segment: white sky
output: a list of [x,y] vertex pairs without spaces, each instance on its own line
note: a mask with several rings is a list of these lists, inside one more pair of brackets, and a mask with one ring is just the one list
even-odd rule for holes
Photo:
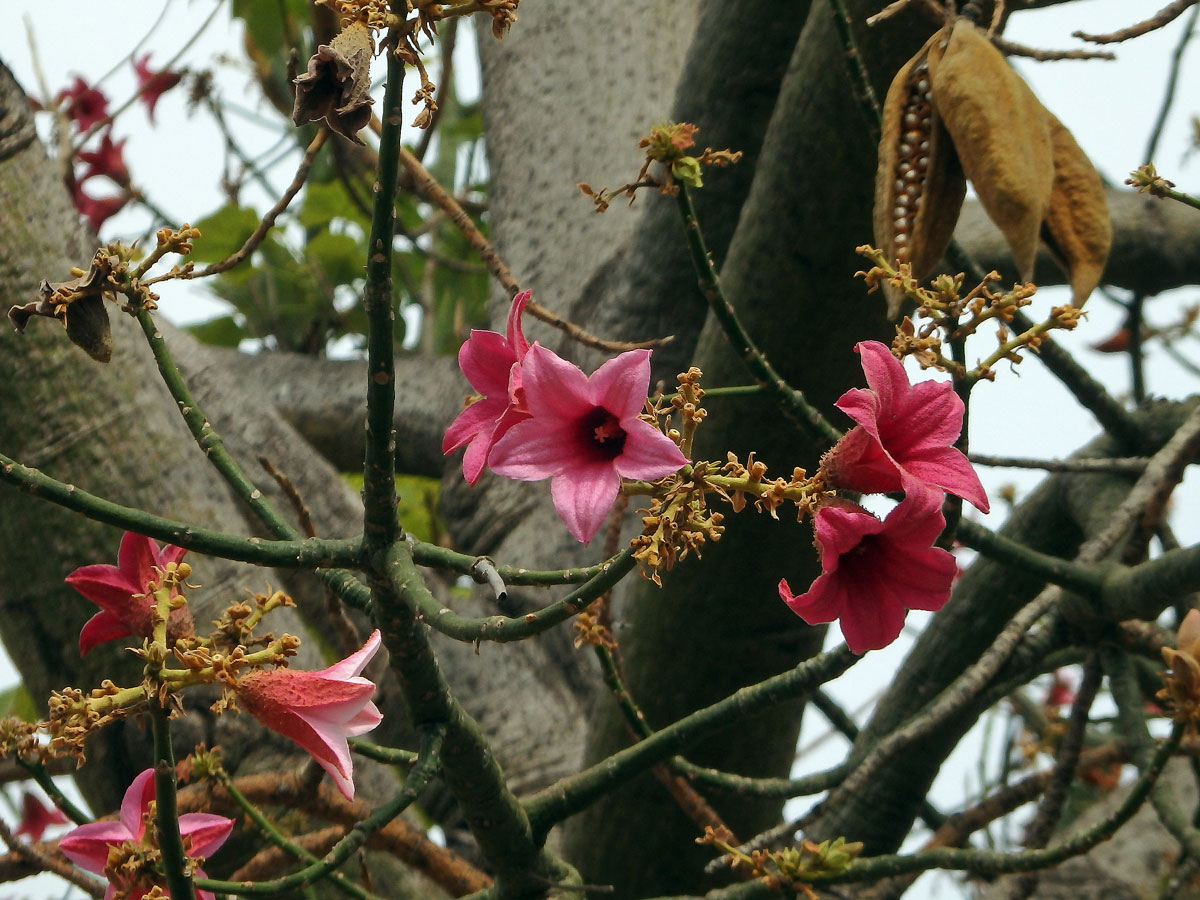
[[[1103,174],[1118,184],[1140,163],[1186,14],[1163,31],[1114,47],[1118,62],[1017,62],[1045,105],[1066,124]],[[51,6],[31,0],[6,0],[0,10],[3,38],[0,55],[30,92],[40,93],[22,20],[30,20],[44,77],[51,93],[65,85],[76,71],[93,79],[115,65],[118,69],[103,87],[117,101],[130,95],[136,86],[125,55],[163,7],[159,2],[124,5],[124,40],[107,30],[105,40],[97,40],[96,4],[82,0],[60,0]],[[182,89],[159,102],[157,128],[151,129],[139,103],[121,116],[115,134],[130,139],[125,153],[136,181],[170,214],[194,221],[220,205],[219,183],[224,155],[222,142],[205,114],[185,115]],[[1033,359],[1013,375],[1002,371],[996,384],[978,388],[972,411],[972,447],[990,454],[1064,456],[1097,432],[1094,422]],[[193,68],[213,67],[239,138],[252,153],[264,152],[280,138],[278,116],[257,117],[260,102],[241,61],[241,36],[223,11],[183,58]],[[1071,31],[1105,32],[1154,13],[1162,3],[1124,0],[1080,0],[1069,4],[1013,16],[1007,37],[1030,46],[1063,49],[1079,46]],[[1200,153],[1184,161],[1191,134],[1190,116],[1200,113],[1200,43],[1193,43],[1181,74],[1175,106],[1159,145],[1157,168],[1183,190],[1200,194]],[[1089,304],[1089,320],[1075,333],[1058,337],[1093,373],[1118,393],[1126,393],[1129,380],[1125,357],[1100,355],[1088,348],[1118,328],[1122,313],[1098,295]],[[904,636],[833,685],[832,693],[853,710],[884,686],[912,641]],[[171,3],[153,45],[152,67],[164,65],[214,6],[207,0]],[[1178,398],[1196,391],[1196,379],[1155,348],[1149,353],[1148,386],[1153,394]],[[974,776],[979,740],[965,744],[937,784],[934,801],[952,806]],[[218,310],[199,288],[164,299],[163,313],[178,321],[203,320]],[[1188,483],[1176,500],[1175,527],[1185,544],[1200,539],[1195,483]],[[1146,315],[1152,323],[1170,323],[1185,304],[1200,302],[1200,289],[1187,289],[1148,302]],[[1025,491],[1038,476],[1013,470],[984,471],[980,475],[993,498],[1001,484],[1012,483]],[[844,747],[837,739],[826,742],[804,760],[800,771],[811,772],[840,760]],[[147,224],[144,212],[132,210],[110,220],[104,234],[135,234]],[[949,879],[926,878],[915,896],[958,896]],[[269,174],[277,193],[291,178],[297,157],[291,156]],[[242,195],[261,210],[275,200],[250,183]],[[1049,289],[1039,296],[1033,315],[1063,300]],[[805,744],[824,729],[815,711],[806,720]],[[25,882],[20,890],[56,895],[58,882],[49,885]],[[467,71],[470,41],[460,41],[459,72]],[[1200,346],[1189,340],[1179,349],[1200,362]],[[997,526],[1002,512],[984,520]],[[16,677],[9,669],[0,684]]]

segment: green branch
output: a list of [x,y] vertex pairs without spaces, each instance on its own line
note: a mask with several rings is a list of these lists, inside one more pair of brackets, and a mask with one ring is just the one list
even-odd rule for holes
[[1084,565],[1036,551],[1019,542],[1005,537],[977,523],[964,519],[959,522],[957,538],[966,546],[977,551],[983,556],[1019,570],[1023,574],[1033,575],[1074,592],[1091,597],[1099,596],[1104,585],[1105,571],[1093,565]]
[[324,540],[316,539],[271,541],[253,537],[247,538],[191,525],[118,504],[53,478],[36,469],[27,467],[0,453],[0,480],[30,494],[81,514],[90,519],[150,537],[203,554],[265,566],[285,568],[311,568],[319,566],[355,566],[360,564],[361,549],[359,540]]
[[563,779],[539,792],[525,802],[526,811],[537,834],[544,835],[553,825],[581,811],[607,793],[658,763],[666,761],[690,744],[743,717],[766,709],[783,701],[807,694],[818,686],[839,676],[859,659],[843,646],[834,651],[823,653],[802,663],[793,669],[737,691],[725,699],[697,711],[656,732],[645,740],[624,749],[583,771]]
[[[262,812],[241,793],[227,773],[222,770],[215,775],[224,789],[265,836],[276,846],[308,864],[318,864],[322,861],[314,854],[290,840],[271,823]],[[336,871],[329,871],[326,876],[344,893],[362,900],[377,900],[376,896]]]
[[1200,589],[1200,545],[1167,551],[1155,559],[1127,568],[1117,568],[1110,571],[1104,581],[1102,607],[1105,615],[1119,621],[1130,618],[1155,619],[1162,611],[1182,596]]
[[447,730],[442,761],[442,778],[455,796],[482,853],[496,874],[495,897],[520,896],[544,889],[546,881],[559,882],[575,876],[574,870],[540,847],[523,807],[512,793],[480,727],[455,698],[442,673],[429,641],[428,632],[416,610],[436,603],[422,579],[406,541],[400,540],[374,554],[368,572],[373,600],[371,613],[380,631],[413,721],[419,725],[437,724]]
[[369,238],[363,303],[368,322],[367,339],[368,361],[366,436],[364,468],[364,540],[368,547],[378,549],[387,546],[401,537],[396,511],[394,407],[395,403],[394,337],[395,317],[391,272],[394,226],[394,205],[398,184],[400,137],[403,114],[404,61],[397,53],[399,31],[389,34],[384,53],[387,61],[386,87],[380,116],[383,122],[378,153],[378,168],[374,185],[374,204]]
[[287,876],[265,882],[230,882],[204,878],[195,879],[196,885],[202,889],[219,893],[246,896],[266,896],[307,887],[315,883],[353,856],[366,842],[370,836],[402,813],[424,789],[438,769],[443,741],[443,730],[437,727],[423,726],[422,745],[418,761],[406,779],[397,795],[380,806],[366,818],[357,824],[319,861]]
[[428,592],[423,592],[415,598],[419,612],[427,624],[446,636],[465,642],[484,640],[502,643],[520,640],[542,633],[585,610],[595,600],[609,590],[635,567],[636,562],[628,549],[599,567],[600,571],[590,580],[564,597],[536,611],[514,618],[501,615],[476,618],[463,616],[446,607]]
[[[541,571],[506,565],[494,566],[494,571],[505,584],[517,586],[551,586],[586,582],[606,571],[619,557],[613,557],[593,566]],[[489,557],[474,556],[457,552],[441,546],[413,540],[412,551],[414,562],[422,566],[454,571],[473,578],[479,583],[487,583],[479,575],[481,562],[490,562]]]
[[833,444],[841,437],[841,432],[825,419],[821,412],[809,403],[802,392],[792,387],[779,375],[747,333],[722,289],[719,278],[713,266],[687,187],[678,183],[676,198],[691,258],[702,293],[733,347],[752,375],[772,396],[784,412],[812,437]]
[[150,711],[155,759],[154,773],[157,840],[169,895],[178,900],[196,900],[193,882],[187,873],[187,858],[179,828],[176,789],[177,789],[174,753],[171,740],[169,723],[170,711],[167,707],[154,703]]

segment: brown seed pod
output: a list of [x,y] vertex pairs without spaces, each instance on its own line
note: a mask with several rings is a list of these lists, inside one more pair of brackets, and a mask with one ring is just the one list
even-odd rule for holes
[[1052,142],[1054,174],[1050,206],[1040,234],[1059,264],[1067,274],[1072,290],[1072,304],[1081,307],[1101,279],[1112,240],[1112,231],[1103,182],[1088,158],[1079,147],[1071,134],[1053,114],[1044,110]]
[[110,362],[112,356],[113,344],[110,322],[104,300],[100,294],[91,294],[77,298],[67,308],[64,315],[64,323],[69,339],[95,360],[104,363]]
[[[933,101],[929,56],[941,56],[941,44],[950,32],[945,28],[933,36],[895,76],[885,98],[876,179],[874,222],[875,242],[887,258],[911,264],[913,278],[923,278],[930,273],[950,241],[965,193],[965,180],[953,145]],[[883,285],[890,319],[899,314],[903,296],[897,289]]]
[[1021,279],[1029,280],[1033,270],[1041,226],[1049,210],[1054,172],[1052,144],[1044,107],[983,32],[968,19],[962,17],[954,23],[943,54],[931,54],[930,69],[934,103],[954,143],[963,171],[974,186],[984,209],[1008,241]]

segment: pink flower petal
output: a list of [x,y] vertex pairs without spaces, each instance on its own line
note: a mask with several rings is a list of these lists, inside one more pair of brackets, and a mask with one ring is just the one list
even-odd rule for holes
[[484,431],[489,435],[495,424],[507,407],[507,400],[503,398],[499,399],[485,398],[476,401],[465,407],[446,431],[442,444],[442,453],[447,454],[467,444]]
[[551,486],[552,499],[557,513],[567,526],[569,532],[580,541],[587,544],[604,523],[613,506],[620,488],[620,478],[610,463],[596,463],[571,468],[554,477]]
[[179,817],[179,828],[188,856],[195,857],[208,857],[223,844],[230,834],[235,823],[233,819],[206,813],[187,813]]
[[92,616],[85,624],[81,630],[79,638],[79,649],[81,656],[85,656],[96,646],[107,641],[130,635],[131,631],[123,620],[106,611],[101,611]]
[[522,382],[529,411],[533,416],[564,421],[576,420],[586,415],[598,405],[589,388],[588,379],[578,367],[564,360],[551,351],[535,343],[522,362]]
[[649,350],[635,350],[623,353],[603,363],[588,380],[590,393],[594,400],[595,405],[602,406],[620,420],[635,417],[644,409],[651,371]]
[[106,864],[110,845],[117,844],[135,839],[124,826],[117,822],[95,822],[79,826],[59,840],[59,850],[73,862],[89,871],[102,874]]
[[689,462],[674,442],[651,424],[636,418],[631,418],[620,422],[626,434],[623,451],[615,460],[616,471],[623,477],[641,480],[656,480],[677,471]]
[[530,346],[523,333],[521,319],[525,308],[531,299],[531,291],[527,290],[518,293],[513,297],[507,321],[506,336],[508,346],[514,351],[517,361],[522,361],[528,351]]
[[[379,630],[375,629],[360,649],[344,659],[315,674],[334,679],[359,677],[379,649],[381,644],[381,634]],[[374,689],[373,684],[366,682]]]
[[147,768],[136,777],[125,792],[120,811],[120,820],[126,831],[133,836],[134,841],[140,840],[144,832],[143,814],[151,801],[155,799],[156,791],[153,768]]
[[516,356],[502,336],[492,331],[474,330],[460,349],[458,357],[460,367],[472,386],[483,395],[496,399],[504,399],[507,389],[510,369],[517,360]]
[[505,477],[526,481],[536,481],[557,475],[564,465],[564,447],[574,443],[578,429],[575,420],[546,420],[534,417],[516,425],[493,446],[489,464],[494,472]]

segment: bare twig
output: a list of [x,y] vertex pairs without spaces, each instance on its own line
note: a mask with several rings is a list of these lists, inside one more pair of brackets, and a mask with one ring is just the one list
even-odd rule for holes
[[1192,38],[1200,11],[1200,7],[1196,5],[1173,52],[1171,66],[1161,105],[1144,156],[1144,161],[1147,165],[1153,161],[1169,112],[1174,100],[1184,52],[1188,43]]
[[1080,31],[1073,32],[1073,36],[1094,43],[1115,43],[1135,38],[1163,27],[1168,24],[1197,2],[1197,0],[1175,0],[1150,18],[1124,29],[1104,34],[1091,34]]
[[329,135],[329,129],[322,127],[308,147],[292,182],[277,202],[267,213],[254,231],[239,250],[224,260],[210,265],[202,270],[193,272],[185,277],[192,278],[203,278],[229,270],[244,261],[260,244],[274,225],[277,218],[289,205],[304,184],[317,154],[325,143]]
[[37,846],[24,843],[14,836],[7,824],[0,820],[0,837],[14,854],[39,870],[51,872],[75,885],[95,899],[105,896],[105,885],[89,877],[64,859],[48,850],[52,845]]
[[1080,49],[1066,50],[1047,50],[1032,48],[1022,44],[1008,40],[998,35],[993,35],[991,39],[993,44],[1006,55],[1023,57],[1041,61],[1076,60],[1100,59],[1109,61],[1117,59],[1114,53],[1106,51],[1096,51]]
[[1146,457],[1103,458],[1082,458],[1062,460],[1044,460],[1019,457],[996,456],[972,453],[968,457],[974,465],[1009,468],[1036,469],[1054,473],[1119,473],[1140,474],[1146,467],[1150,459]]

